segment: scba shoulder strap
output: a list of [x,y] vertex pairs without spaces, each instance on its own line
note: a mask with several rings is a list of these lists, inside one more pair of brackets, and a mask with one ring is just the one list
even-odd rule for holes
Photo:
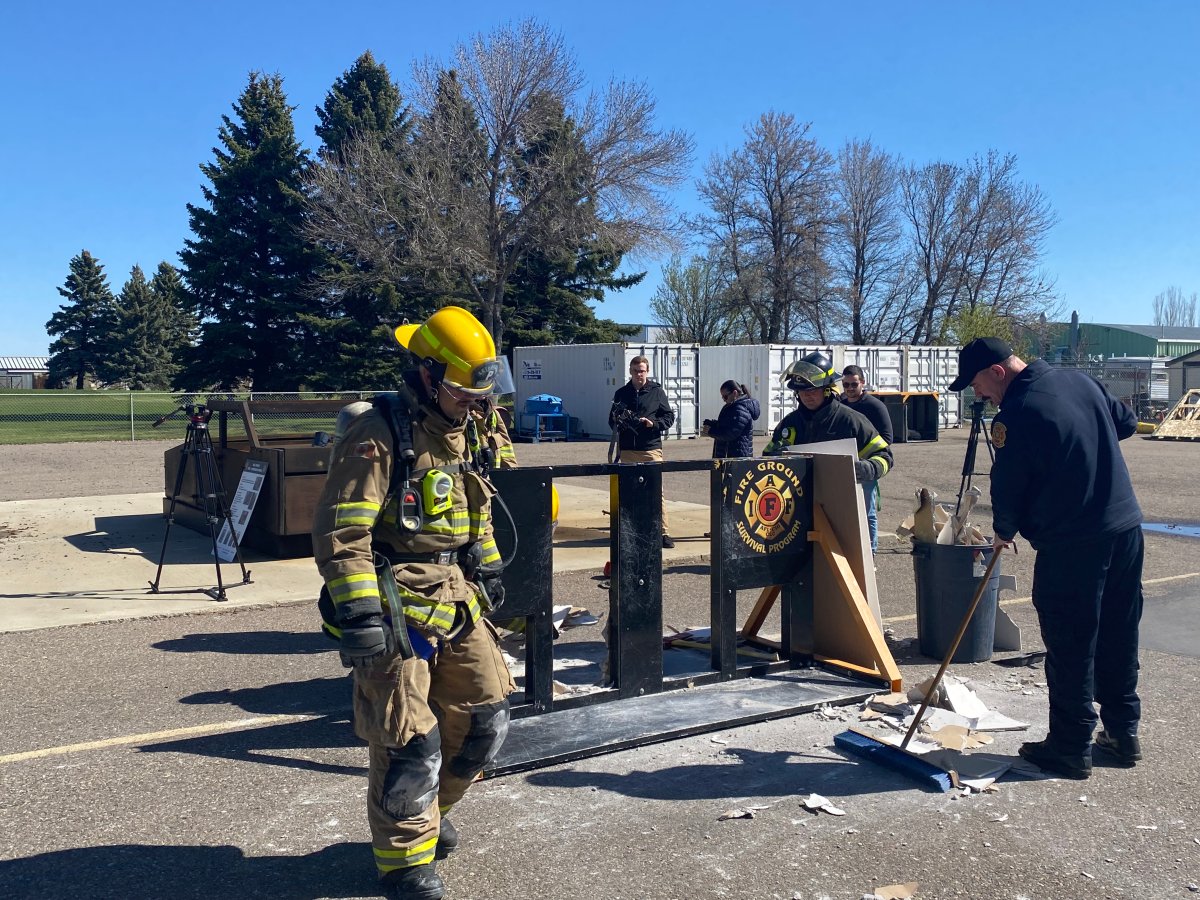
[[410,406],[398,392],[384,392],[376,395],[371,402],[375,409],[379,411],[389,429],[395,461],[389,482],[388,497],[393,496],[401,483],[412,477],[412,472],[416,457],[413,447],[413,421]]

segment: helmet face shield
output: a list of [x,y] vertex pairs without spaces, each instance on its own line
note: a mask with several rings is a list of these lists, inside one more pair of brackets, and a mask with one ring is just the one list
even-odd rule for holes
[[505,357],[501,356],[491,359],[485,360],[468,368],[452,364],[448,366],[443,380],[459,390],[476,396],[501,395],[514,393],[515,389],[509,365]]
[[780,379],[783,386],[792,391],[832,388],[842,377],[830,364],[828,359],[821,353],[812,353],[790,364],[782,374]]

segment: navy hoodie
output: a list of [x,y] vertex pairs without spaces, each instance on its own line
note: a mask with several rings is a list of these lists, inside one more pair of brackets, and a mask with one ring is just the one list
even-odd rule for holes
[[1076,370],[1055,370],[1042,360],[1035,360],[1017,375],[1007,389],[992,424],[992,439],[996,453],[990,481],[995,534],[1008,541],[1019,531],[1035,549],[1119,533],[1141,523],[1142,516],[1118,442],[1135,433],[1137,424],[1134,413],[1093,378]]

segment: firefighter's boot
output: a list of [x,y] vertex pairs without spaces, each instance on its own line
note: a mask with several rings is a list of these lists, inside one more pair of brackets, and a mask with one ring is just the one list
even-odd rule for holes
[[435,860],[442,860],[446,858],[452,853],[456,851],[459,845],[459,836],[456,829],[450,821],[444,818],[440,821],[440,831],[435,850]]
[[391,871],[384,876],[381,883],[385,897],[389,900],[442,900],[444,893],[444,883],[436,873],[434,865],[430,863]]

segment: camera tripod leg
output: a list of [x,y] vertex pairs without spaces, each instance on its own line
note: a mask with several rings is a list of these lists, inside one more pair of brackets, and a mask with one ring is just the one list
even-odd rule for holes
[[188,460],[191,455],[192,431],[190,426],[181,451],[179,468],[173,489],[167,515],[167,522],[157,567],[155,579],[150,582],[150,593],[158,593],[171,528],[174,522],[175,509],[181,492],[186,473]]
[[196,490],[195,499],[208,527],[216,573],[217,586],[201,591],[219,602],[228,599],[222,574],[219,538],[222,528],[227,525],[234,540],[235,557],[242,572],[242,584],[252,583],[236,542],[236,536],[230,512],[224,501],[224,493],[210,437],[206,425],[189,424],[181,452],[180,464],[168,512],[168,521],[155,580],[149,584],[151,593],[158,593],[167,545],[177,503],[182,493],[189,458],[193,462]]

